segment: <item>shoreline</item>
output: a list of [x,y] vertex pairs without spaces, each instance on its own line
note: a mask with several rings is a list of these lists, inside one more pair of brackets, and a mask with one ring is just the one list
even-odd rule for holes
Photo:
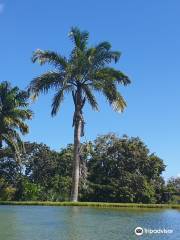
[[164,208],[169,209],[180,209],[180,204],[150,204],[132,203],[114,203],[96,202],[57,202],[43,201],[45,202],[39,201],[0,201],[0,205],[4,205],[25,206],[72,206],[91,207],[110,208],[156,208],[160,209]]

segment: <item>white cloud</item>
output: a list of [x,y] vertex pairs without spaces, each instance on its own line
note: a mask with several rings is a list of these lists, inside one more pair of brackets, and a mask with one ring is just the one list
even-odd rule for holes
[[180,178],[180,173],[179,174],[178,172],[177,177]]
[[2,3],[0,3],[0,14],[3,12],[4,8],[4,4]]

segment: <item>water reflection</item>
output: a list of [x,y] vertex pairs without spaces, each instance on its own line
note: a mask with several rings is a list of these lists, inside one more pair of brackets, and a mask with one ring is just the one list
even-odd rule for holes
[[149,210],[139,209],[108,209],[81,207],[49,207],[29,206],[25,207],[21,206],[0,206],[0,240],[104,240],[137,239],[134,233],[134,229],[138,226],[145,228],[166,228],[173,229],[174,233],[170,235],[144,235],[142,239],[167,239],[171,240],[180,239],[180,211],[174,210],[157,210],[153,209]]

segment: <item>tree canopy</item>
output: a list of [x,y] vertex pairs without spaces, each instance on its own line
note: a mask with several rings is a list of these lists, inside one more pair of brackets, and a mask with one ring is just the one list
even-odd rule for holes
[[86,31],[81,31],[76,27],[72,27],[68,37],[72,40],[74,47],[71,52],[69,58],[67,58],[56,52],[47,50],[36,50],[33,55],[32,60],[34,62],[38,61],[42,65],[48,63],[55,69],[45,73],[31,81],[29,91],[33,93],[34,97],[36,97],[41,93],[47,93],[50,89],[54,89],[56,91],[52,103],[52,110],[51,112],[52,116],[56,115],[61,103],[64,99],[65,93],[73,93],[75,99],[76,89],[80,87],[84,99],[86,99],[94,110],[98,110],[98,104],[92,91],[102,92],[114,109],[118,111],[122,111],[126,105],[125,101],[121,95],[117,87],[118,84],[129,85],[131,80],[121,71],[108,66],[113,61],[116,63],[119,59],[121,54],[117,51],[112,51],[110,42],[102,42],[93,47],[88,47],[89,33]]
[[26,125],[25,121],[32,118],[32,111],[28,109],[28,95],[26,91],[22,91],[17,87],[12,87],[10,83],[8,82],[2,82],[0,85],[0,150],[2,149],[3,143],[3,142],[12,148],[12,149],[15,154],[17,159],[19,159],[20,153],[22,153],[23,149],[23,143],[21,139],[20,133],[24,135],[24,134],[28,133],[29,129],[27,123]]
[[[161,203],[170,201],[174,193],[172,189],[178,188],[177,181],[172,180],[166,185],[161,174],[166,169],[162,159],[150,152],[147,146],[138,138],[124,136],[120,138],[114,134],[108,134],[97,137],[94,141],[81,144],[80,185],[80,201],[124,202]],[[64,201],[69,199],[71,188],[71,177],[73,153],[73,145],[69,145],[59,151],[52,150],[44,144],[31,143],[25,142],[26,153],[22,159],[23,168],[22,185],[18,184],[20,174],[20,170],[9,149],[4,149],[0,157],[0,173],[1,177],[0,184],[0,199],[33,200],[39,200]],[[17,189],[21,187],[21,192]]]

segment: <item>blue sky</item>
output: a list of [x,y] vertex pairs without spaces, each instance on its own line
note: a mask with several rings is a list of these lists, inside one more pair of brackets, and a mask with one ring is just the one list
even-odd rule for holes
[[[166,178],[180,174],[180,146],[179,142],[180,132],[180,49],[180,0],[153,0],[149,1],[139,0],[114,0],[110,1],[82,0],[53,0],[49,1],[37,0],[26,1],[22,0],[11,1],[7,0],[0,0],[0,79],[10,81],[24,89],[32,79],[45,71],[48,67],[41,67],[31,62],[32,53],[36,48],[55,50],[65,55],[69,54],[72,45],[67,36],[71,26],[77,26],[90,32],[90,45],[106,40],[111,42],[113,49],[122,51],[122,56],[116,67],[126,73],[132,80],[131,86],[119,88],[127,101],[128,107],[123,114],[113,112],[103,97],[98,96],[100,107],[100,112],[93,112],[87,105],[84,112],[86,120],[86,136],[84,140],[92,140],[99,134],[114,132],[120,135],[138,136],[147,144],[151,151],[155,153],[164,160],[167,167],[164,174]],[[29,122],[30,128],[30,134],[24,139],[32,141],[43,142],[57,150],[73,140],[72,118],[73,108],[71,96],[67,97],[57,117],[51,119],[50,114],[52,92],[47,96],[43,96],[31,107],[35,115],[33,121]]]

